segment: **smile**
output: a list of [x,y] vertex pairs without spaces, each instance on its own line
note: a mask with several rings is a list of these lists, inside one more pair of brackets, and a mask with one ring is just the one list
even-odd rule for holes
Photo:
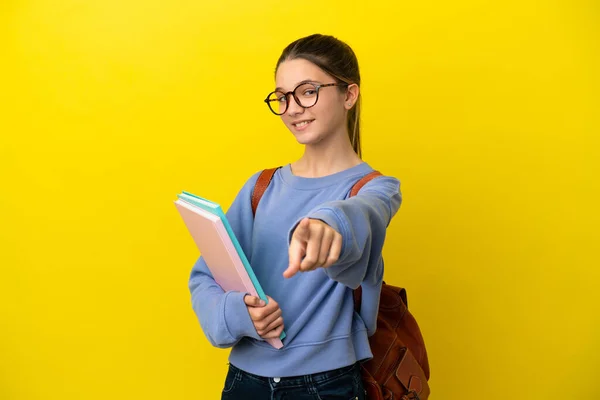
[[295,128],[300,129],[304,128],[309,125],[309,124],[313,122],[313,120],[304,120],[306,121],[297,122],[299,123],[294,123],[292,124]]

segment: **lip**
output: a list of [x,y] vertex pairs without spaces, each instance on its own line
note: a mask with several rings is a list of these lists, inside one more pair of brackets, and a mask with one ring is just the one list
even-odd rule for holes
[[[301,131],[305,129],[310,126],[310,124],[315,120],[313,119],[304,119],[302,120],[298,120],[291,123],[295,130],[296,129],[297,131]],[[310,123],[307,124],[299,127],[295,124],[298,124],[306,121]]]

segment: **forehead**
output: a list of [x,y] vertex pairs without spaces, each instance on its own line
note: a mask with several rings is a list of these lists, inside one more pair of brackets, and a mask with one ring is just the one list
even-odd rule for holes
[[332,77],[312,62],[302,59],[291,60],[285,61],[279,65],[276,74],[276,87],[280,88],[286,91],[291,91],[301,82],[307,80],[315,81],[325,83],[333,82]]

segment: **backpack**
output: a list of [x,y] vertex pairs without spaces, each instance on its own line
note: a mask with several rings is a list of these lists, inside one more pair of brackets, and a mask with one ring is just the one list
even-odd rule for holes
[[[383,282],[381,289],[376,331],[369,339],[373,358],[361,364],[361,374],[368,400],[427,400],[430,393],[428,382],[430,373],[428,359],[423,338],[416,320],[409,311],[407,305],[407,297],[405,289],[389,285]],[[262,171],[255,185],[251,199],[252,210],[254,215],[261,199],[278,167]],[[372,179],[382,175],[377,170],[360,179],[351,189],[350,197],[355,196],[362,187]],[[355,310],[359,312],[361,301],[361,286],[353,291]]]

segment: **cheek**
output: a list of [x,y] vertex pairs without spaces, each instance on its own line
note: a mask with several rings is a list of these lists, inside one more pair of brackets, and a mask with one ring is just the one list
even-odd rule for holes
[[343,109],[337,104],[332,104],[331,106],[320,111],[320,119],[330,128],[335,128],[339,125],[344,123],[345,114]]
[[335,99],[328,99],[322,103],[318,103],[317,106],[321,106],[316,110],[314,110],[315,116],[324,122],[326,122],[329,124],[337,124],[344,120],[344,110],[342,105]]
[[291,118],[287,117],[285,118],[281,118],[281,120],[288,129],[293,129],[293,127],[291,123]]

